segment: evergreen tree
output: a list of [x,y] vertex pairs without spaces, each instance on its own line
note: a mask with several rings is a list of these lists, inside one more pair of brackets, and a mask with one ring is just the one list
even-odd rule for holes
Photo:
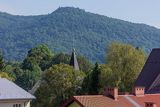
[[99,65],[96,61],[95,66],[93,69],[93,70],[90,75],[89,84],[88,90],[89,94],[98,94],[100,86],[99,88],[99,76],[100,72]]

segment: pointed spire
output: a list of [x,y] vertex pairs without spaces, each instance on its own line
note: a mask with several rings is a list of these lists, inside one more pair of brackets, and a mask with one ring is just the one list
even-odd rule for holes
[[79,67],[77,59],[75,52],[75,49],[73,49],[70,62],[70,65],[74,67],[75,70],[79,70]]

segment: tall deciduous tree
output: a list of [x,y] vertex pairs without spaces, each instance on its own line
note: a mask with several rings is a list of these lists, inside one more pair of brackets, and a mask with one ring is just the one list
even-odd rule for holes
[[112,79],[111,79],[113,83],[110,83],[113,85],[120,88],[121,90],[126,91],[130,91],[132,87],[134,82],[142,68],[145,62],[146,58],[146,56],[142,49],[137,49],[134,47],[128,44],[124,44],[113,42],[108,48],[108,52],[106,56],[106,62],[109,66],[112,71]]
[[27,56],[23,62],[23,69],[30,69],[32,64],[30,63],[34,63],[38,65],[43,70],[45,70],[47,65],[49,62],[49,60],[50,62],[53,56],[53,53],[52,52],[46,45],[42,44],[43,45],[39,45],[35,47],[28,51],[28,55]]
[[[14,70],[17,75],[16,83],[20,84],[24,89],[29,90],[33,87],[36,82],[41,78],[41,74],[43,70],[44,71],[47,67],[47,66],[51,60],[53,56],[53,54],[51,50],[45,45],[39,45],[35,47],[28,51],[28,55],[27,56],[24,60],[20,68]],[[19,73],[21,74],[18,74]]]
[[114,77],[113,72],[109,65],[107,64],[101,64],[100,67],[100,72],[101,72],[99,76],[100,86],[100,91],[98,92],[103,93],[104,89],[106,86],[110,86],[111,87],[115,85],[112,83],[115,83],[111,81],[113,81],[112,78],[113,75]]
[[[47,70],[45,71],[43,79],[44,80],[44,84],[43,82],[40,87],[37,91],[36,94],[37,100],[36,107],[45,107],[45,106],[49,107],[53,106],[55,107],[59,107],[62,102],[63,101],[71,96],[76,94],[79,89],[80,91],[82,80],[83,82],[84,74],[84,73],[80,71],[75,71],[71,66],[64,64],[57,64],[59,65],[54,65]],[[45,98],[42,96],[46,96]]]

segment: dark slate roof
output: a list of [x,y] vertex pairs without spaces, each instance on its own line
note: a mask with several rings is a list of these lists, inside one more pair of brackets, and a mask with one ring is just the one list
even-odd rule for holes
[[18,86],[14,83],[6,79],[2,78],[0,78],[0,100],[15,100],[13,99],[18,100],[26,100],[24,99],[28,100],[35,99],[35,97],[29,93],[27,92],[23,89]]
[[73,49],[73,50],[70,61],[70,65],[74,67],[75,70],[79,70],[79,67],[77,59],[75,52],[75,49]]
[[159,78],[160,71],[160,48],[155,48],[157,49],[153,49],[148,58],[142,70],[135,83],[135,86],[144,86],[145,88],[145,92],[148,93],[159,93],[160,91],[160,76]]
[[160,93],[160,74],[159,74],[152,84],[148,90],[148,93]]

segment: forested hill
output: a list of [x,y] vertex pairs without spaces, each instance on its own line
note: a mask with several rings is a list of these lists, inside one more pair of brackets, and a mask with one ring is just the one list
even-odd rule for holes
[[[98,61],[103,62],[105,53],[106,47],[111,41],[119,41],[132,44],[137,47],[142,47],[147,53],[151,49],[155,47],[160,47],[160,30],[156,28],[143,24],[136,24],[108,17],[87,12],[83,10],[77,8],[69,7],[63,7],[59,8],[51,14],[34,16],[20,16],[12,15],[5,13],[0,13],[0,48],[3,52],[7,60],[22,60],[27,53],[27,51],[36,45],[41,44],[46,44],[55,52],[70,52],[74,46],[78,52],[78,54],[83,55],[93,61]],[[74,45],[73,43],[74,40]]]

